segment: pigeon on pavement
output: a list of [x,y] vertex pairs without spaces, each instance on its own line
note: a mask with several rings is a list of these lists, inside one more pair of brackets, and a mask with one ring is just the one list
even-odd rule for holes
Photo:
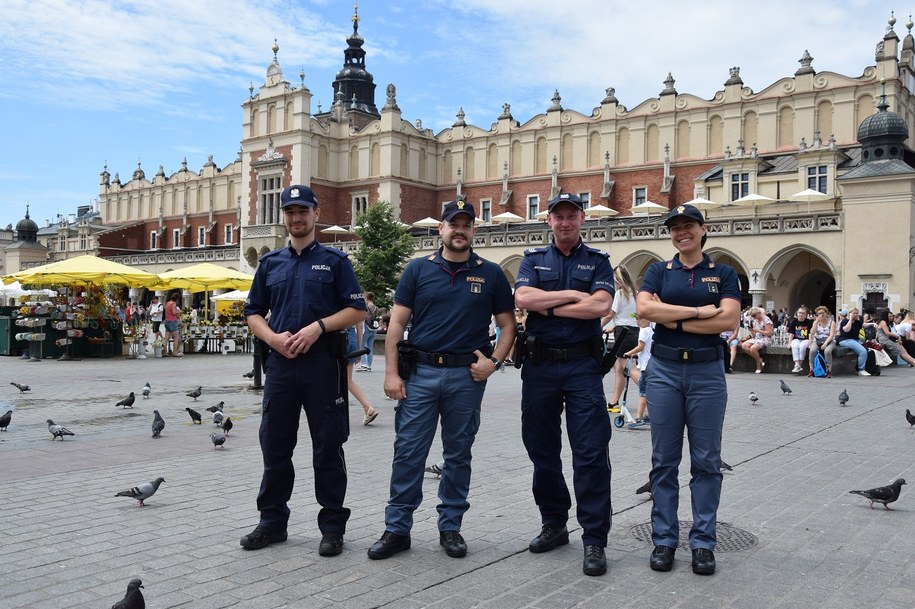
[[123,406],[125,410],[128,407],[132,408],[135,401],[135,396],[134,392],[130,392],[128,396],[116,403],[116,406]]
[[915,415],[912,415],[909,409],[906,409],[906,419],[909,424],[910,424],[910,428],[914,426],[915,426]]
[[76,435],[66,428],[60,425],[55,424],[53,420],[47,418],[48,430],[52,435],[52,441],[59,436],[63,442],[65,436],[71,436]]
[[30,386],[26,384],[20,384],[15,382],[11,382],[10,384],[20,390],[20,392],[26,392],[30,391]]
[[0,431],[5,431],[9,425],[11,421],[12,410],[8,410],[7,412],[0,417]]
[[791,395],[792,391],[788,385],[782,380],[780,380],[780,387],[783,393],[783,395]]
[[210,435],[211,440],[216,448],[219,448],[223,446],[226,440],[226,436],[222,433],[212,432]]
[[226,435],[228,435],[230,430],[234,427],[230,417],[226,417],[224,421],[222,422],[221,427]]
[[870,501],[870,508],[873,509],[874,503],[880,503],[884,505],[885,509],[890,510],[888,504],[896,501],[899,497],[902,485],[906,484],[905,479],[899,478],[890,485],[866,490],[852,490],[848,493],[860,495],[864,497]]
[[202,417],[200,413],[193,409],[186,407],[185,409],[191,417],[194,424],[202,424]]
[[159,477],[150,482],[142,483],[129,489],[118,492],[114,497],[130,497],[138,500],[140,506],[145,506],[144,501],[156,493],[161,483],[166,481],[163,477]]
[[749,400],[751,404],[752,405],[756,405],[759,399],[755,393],[755,392],[751,391],[749,395]]
[[243,377],[246,378],[253,378],[255,373],[255,372],[252,368],[252,370],[248,372],[243,374]]
[[651,493],[651,482],[649,481],[643,485],[636,490],[636,494]]
[[149,383],[150,382],[146,382],[142,389],[142,392],[144,399],[150,398],[149,397],[151,391],[151,387]]
[[186,393],[187,396],[193,398],[196,403],[198,396],[199,398],[202,394],[202,387],[198,385],[198,388],[190,392]]
[[846,406],[847,402],[849,401],[849,397],[846,390],[844,388],[843,390],[839,395],[839,402],[840,406]]
[[152,425],[152,438],[158,438],[163,430],[165,426],[165,421],[161,416],[158,410],[154,410],[154,419]]
[[139,589],[143,588],[142,581],[137,578],[133,578],[128,584],[126,593],[123,599],[116,602],[111,609],[145,609],[145,603],[142,593]]
[[222,412],[217,411],[213,413],[212,420],[214,425],[221,426],[225,417]]
[[722,460],[720,460],[720,464],[719,469],[722,470],[732,471],[733,467]]
[[224,406],[224,401],[220,401],[219,403],[206,409],[206,411],[213,413],[217,412],[223,412]]

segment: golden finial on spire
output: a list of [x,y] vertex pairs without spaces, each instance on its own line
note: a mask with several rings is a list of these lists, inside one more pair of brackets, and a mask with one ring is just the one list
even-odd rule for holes
[[274,42],[272,46],[272,50],[274,54],[274,60],[277,60],[277,56],[279,48],[278,43],[277,45],[277,40],[275,37]]
[[354,4],[354,14],[352,18],[354,29],[358,29],[358,24],[360,20],[359,16],[358,15],[358,2],[357,2],[355,3]]

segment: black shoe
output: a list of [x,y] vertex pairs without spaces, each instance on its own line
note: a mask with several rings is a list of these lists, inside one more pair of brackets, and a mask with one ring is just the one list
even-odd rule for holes
[[671,570],[673,566],[676,548],[660,545],[656,545],[651,553],[649,563],[651,569],[656,571],[667,572]]
[[342,553],[343,545],[343,536],[338,533],[329,533],[323,535],[319,547],[318,553],[322,556],[335,556]]
[[286,542],[288,533],[284,532],[277,533],[271,532],[264,528],[258,525],[252,532],[242,537],[239,544],[246,550],[256,550],[264,548],[274,543]]
[[400,535],[387,531],[385,531],[379,540],[372,545],[367,551],[369,559],[385,559],[390,557],[397,553],[409,549],[411,545],[411,540],[409,535]]
[[698,549],[692,549],[692,569],[695,574],[702,575],[711,575],[715,573],[716,567],[716,562],[713,551],[699,547]]
[[458,558],[466,556],[467,550],[467,546],[465,541],[459,532],[455,531],[440,531],[440,545],[444,548],[445,552],[449,557]]
[[540,553],[549,551],[561,545],[565,545],[569,543],[569,536],[566,526],[556,527],[548,525],[544,525],[540,534],[531,541],[529,545],[529,551],[533,553]]
[[604,548],[599,546],[591,545],[584,545],[583,574],[590,576],[600,576],[605,574],[607,570],[607,565]]

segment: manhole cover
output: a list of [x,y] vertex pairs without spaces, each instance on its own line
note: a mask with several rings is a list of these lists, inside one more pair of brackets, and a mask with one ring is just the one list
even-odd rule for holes
[[[717,544],[715,551],[724,552],[745,550],[754,547],[758,544],[758,539],[755,535],[724,522],[718,522],[716,526]],[[650,521],[630,527],[630,533],[635,539],[653,545],[651,536],[652,528]],[[693,522],[680,520],[679,525],[680,536],[678,548],[688,548],[688,535]]]

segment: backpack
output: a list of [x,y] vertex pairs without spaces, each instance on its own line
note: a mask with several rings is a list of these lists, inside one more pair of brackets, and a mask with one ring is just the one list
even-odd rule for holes
[[813,376],[818,378],[822,378],[827,377],[828,371],[825,358],[821,352],[817,352],[815,356],[812,368]]
[[374,305],[369,305],[372,307],[368,310],[368,314],[365,321],[365,325],[369,330],[376,331],[380,328],[380,318],[378,314],[378,307]]

